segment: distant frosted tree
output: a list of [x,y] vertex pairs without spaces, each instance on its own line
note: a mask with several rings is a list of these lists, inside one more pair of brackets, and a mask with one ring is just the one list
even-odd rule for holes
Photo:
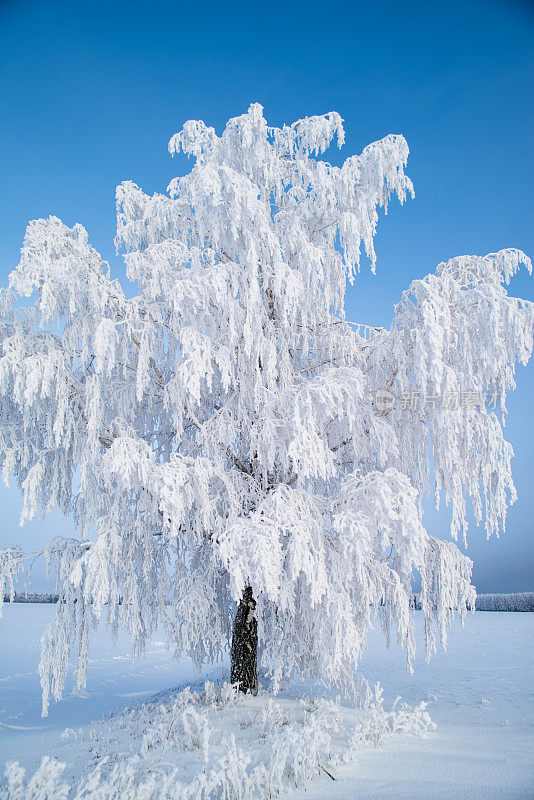
[[[451,541],[436,540],[423,529],[421,500],[430,487],[452,507],[452,538],[466,534],[466,501],[471,497],[477,522],[485,520],[488,536],[504,526],[507,505],[516,498],[509,466],[512,452],[494,412],[476,399],[490,390],[504,403],[518,360],[525,363],[532,352],[533,305],[508,296],[505,286],[527,257],[518,250],[452,259],[403,293],[389,331],[352,325],[343,319],[346,284],[358,271],[362,246],[375,271],[373,239],[379,214],[394,193],[402,203],[413,188],[404,171],[409,149],[403,137],[390,135],[335,168],[320,157],[335,137],[343,144],[342,120],[336,112],[277,128],[269,128],[258,104],[229,122],[221,136],[201,121],[189,121],[171,140],[168,149],[194,157],[190,173],[171,181],[167,194],[146,195],[131,181],[117,187],[117,247],[124,250],[128,278],[138,283],[139,294],[128,300],[79,223],[70,229],[54,216],[28,225],[20,261],[2,295],[0,445],[4,479],[14,476],[24,495],[21,523],[54,507],[73,517],[80,539],[53,539],[45,555],[58,577],[60,595],[56,617],[44,636],[41,665],[44,714],[51,698],[60,699],[71,646],[78,648],[77,682],[84,685],[90,629],[104,612],[113,630],[128,628],[136,656],[159,622],[178,653],[188,652],[198,664],[218,658],[232,644],[232,679],[244,690],[256,690],[256,642],[261,662],[276,680],[296,670],[349,686],[375,614],[413,657],[412,575],[419,572],[428,651],[444,640],[451,614],[474,603],[470,562]],[[2,582],[9,584],[28,556],[17,545],[1,552]]]

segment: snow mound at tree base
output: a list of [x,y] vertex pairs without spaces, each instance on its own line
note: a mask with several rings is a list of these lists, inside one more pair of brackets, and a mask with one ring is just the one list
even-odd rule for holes
[[156,696],[153,701],[112,716],[85,729],[64,731],[68,765],[45,756],[36,772],[27,782],[24,770],[14,761],[6,768],[7,788],[0,792],[1,800],[174,800],[262,800],[308,782],[322,773],[331,776],[337,766],[350,761],[357,750],[367,746],[375,746],[394,733],[425,735],[435,727],[423,702],[414,708],[397,701],[390,712],[383,708],[381,689],[377,686],[374,699],[365,709],[357,710],[326,699],[277,699],[261,689],[257,697],[240,695],[229,683],[218,687],[207,681],[203,691],[193,692],[189,689]]

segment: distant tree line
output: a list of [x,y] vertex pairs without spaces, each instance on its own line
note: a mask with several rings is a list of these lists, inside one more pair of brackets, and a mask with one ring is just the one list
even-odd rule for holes
[[534,592],[523,592],[525,593],[502,594],[481,594],[476,597],[476,610],[483,611],[517,611],[521,612],[534,611]]
[[[534,612],[534,592],[525,592],[523,593],[512,593],[506,594],[500,593],[479,594],[476,598],[476,610],[481,611]],[[60,596],[56,593],[16,593],[11,600],[9,593],[4,595],[4,602],[27,603],[57,603]],[[419,595],[413,595],[411,607],[419,611],[421,607]],[[118,602],[122,605],[122,597]]]
[[[499,593],[478,594],[476,597],[476,603],[475,607],[477,611],[496,611],[519,612],[530,612],[534,611],[534,592],[526,592],[522,593],[511,593],[507,594]],[[419,595],[413,595],[412,607],[420,611],[421,605]]]
[[57,603],[59,596],[57,593],[28,593],[24,592],[22,593],[15,593],[12,598],[8,592],[4,596],[4,602],[27,603]]

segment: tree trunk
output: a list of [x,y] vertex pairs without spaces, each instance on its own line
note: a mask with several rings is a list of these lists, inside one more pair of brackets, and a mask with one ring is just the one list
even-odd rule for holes
[[238,686],[239,690],[244,693],[251,693],[256,695],[258,690],[257,663],[257,648],[258,644],[257,623],[254,613],[256,602],[253,597],[252,588],[249,586],[244,589],[238,608],[233,627],[231,651],[231,683]]

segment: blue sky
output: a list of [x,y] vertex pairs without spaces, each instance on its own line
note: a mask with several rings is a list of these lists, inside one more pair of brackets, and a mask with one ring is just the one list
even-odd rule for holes
[[[393,204],[387,217],[382,217],[376,241],[378,260],[377,277],[371,276],[366,266],[348,297],[347,318],[387,326],[395,303],[413,278],[428,274],[440,261],[462,253],[482,253],[515,246],[534,256],[532,193],[534,173],[534,5],[522,0],[453,0],[445,4],[423,2],[247,3],[115,2],[0,0],[0,285],[16,263],[27,220],[54,213],[70,225],[81,222],[118,277],[125,276],[113,250],[115,185],[130,178],[148,192],[163,190],[173,176],[188,170],[187,161],[167,155],[167,140],[187,119],[200,117],[220,130],[228,118],[244,112],[252,100],[261,102],[271,125],[335,109],[344,117],[347,136],[345,148],[328,155],[336,162],[389,133],[404,133],[411,149],[407,172],[415,183],[416,198],[403,207]],[[519,500],[510,512],[506,536],[486,544],[483,531],[471,530],[469,553],[475,560],[474,581],[480,591],[534,590],[534,494],[532,484],[534,365],[518,371],[516,394],[510,398],[507,434],[517,453],[514,464]],[[0,543],[38,544],[56,532],[70,532],[70,525],[54,516],[18,529],[20,502],[17,492],[0,489]],[[534,300],[534,284],[525,273],[510,286],[514,294]],[[429,513],[426,525],[436,534],[447,535],[447,513]]]

